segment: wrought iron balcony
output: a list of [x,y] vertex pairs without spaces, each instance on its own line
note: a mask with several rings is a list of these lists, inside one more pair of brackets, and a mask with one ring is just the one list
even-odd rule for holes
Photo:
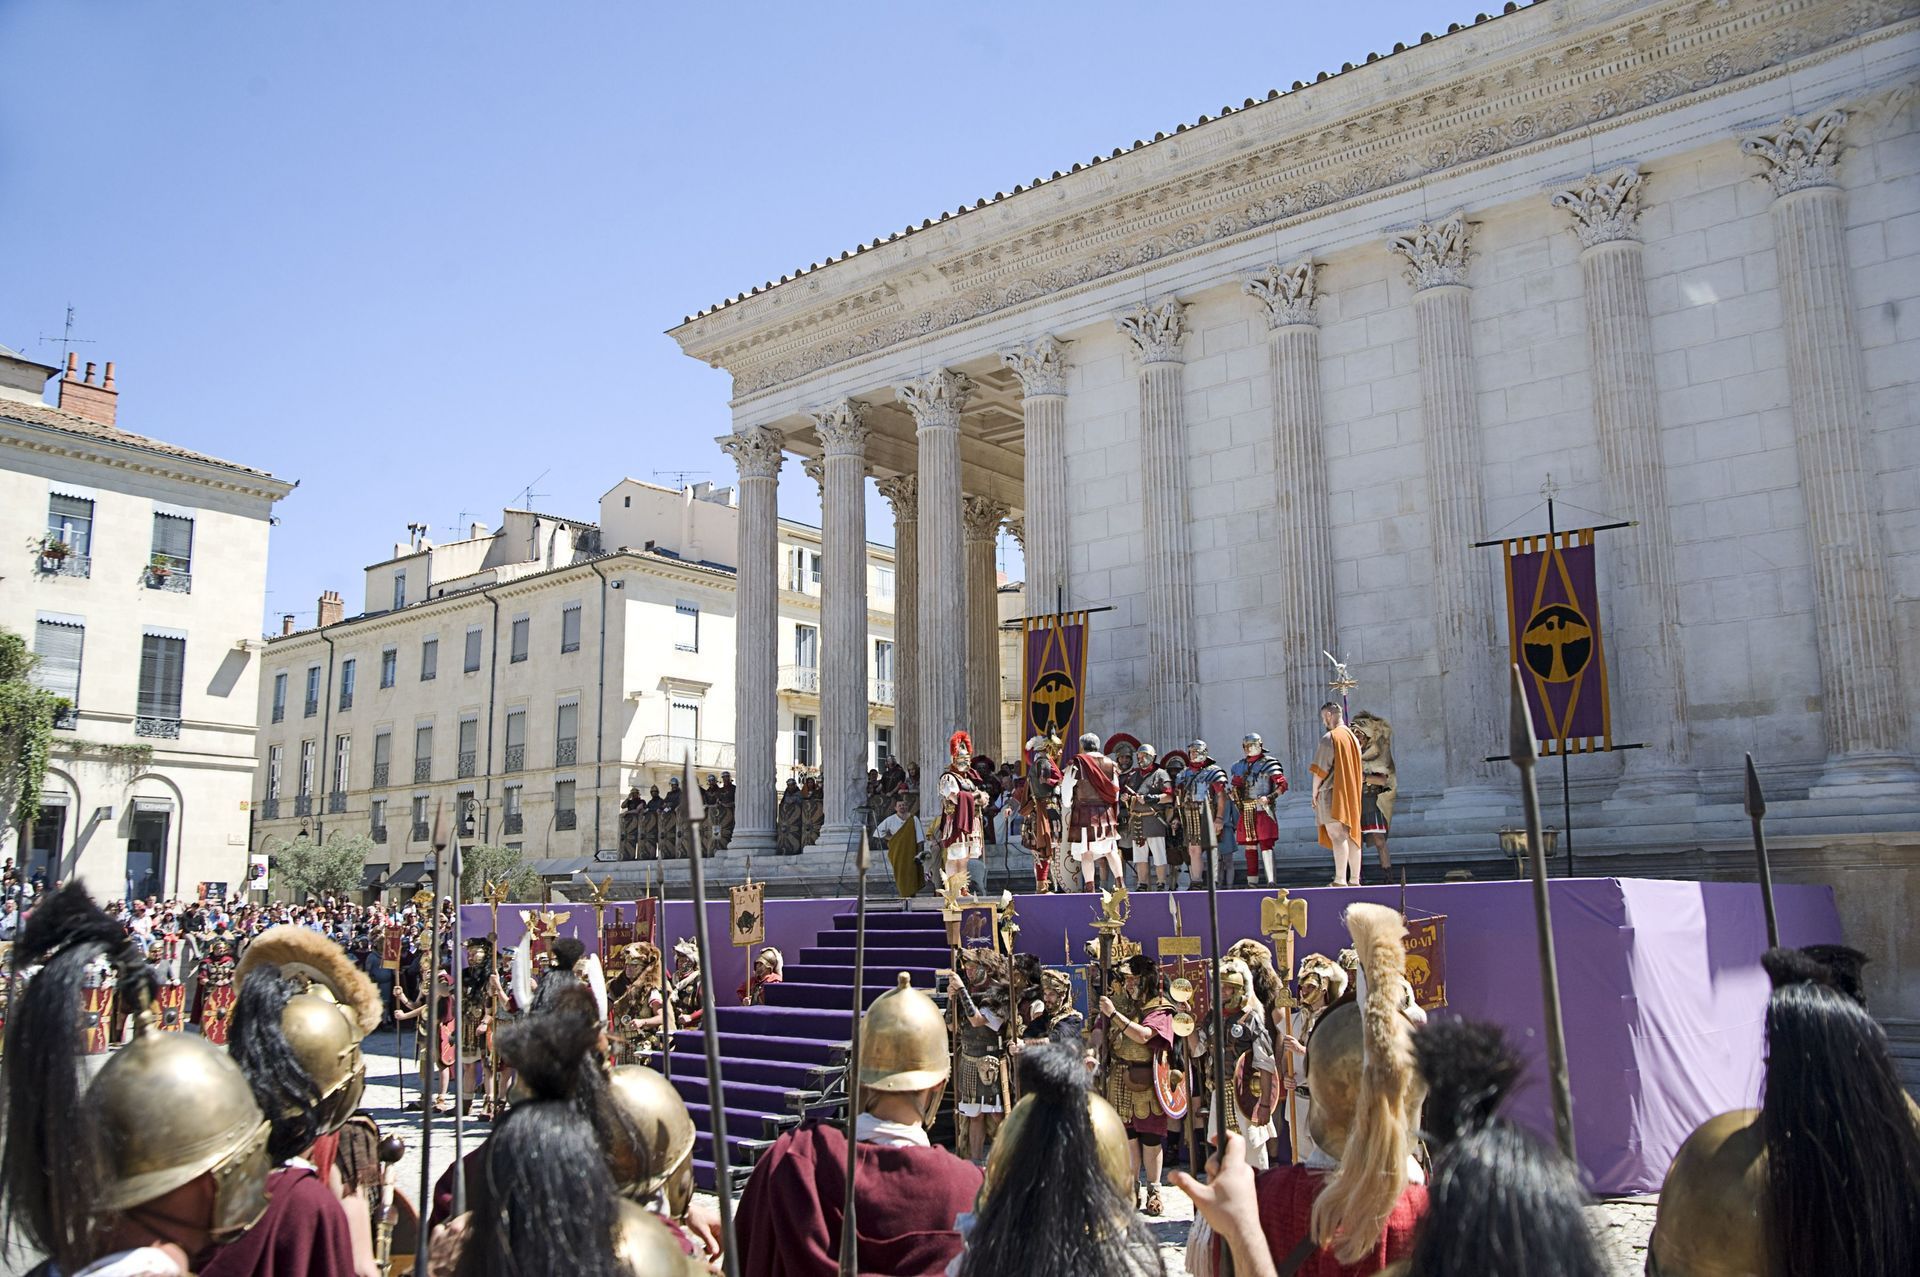
[[524,824],[524,814],[519,812],[506,813],[503,819],[503,833],[507,835],[518,835],[523,832]]
[[523,770],[525,758],[525,745],[510,745],[505,748],[504,755],[504,771],[511,773]]
[[411,835],[411,840],[415,842],[426,842],[430,836],[429,824],[425,821],[417,821],[412,824]]
[[372,840],[377,844],[385,844],[388,839],[388,829],[385,824],[372,826],[370,833]]
[[317,715],[319,702],[317,697],[308,697],[304,703],[304,717],[313,717]]
[[476,775],[477,759],[477,751],[467,750],[459,752],[457,764],[457,778],[470,778]]
[[166,717],[141,715],[135,718],[136,736],[145,738],[178,739],[181,733],[181,720],[177,717]]
[[561,766],[570,765],[576,762],[577,752],[577,738],[568,737],[559,739],[556,743],[555,754],[555,766]]
[[699,768],[731,770],[735,767],[735,747],[732,742],[693,737],[669,735],[655,735],[644,738],[640,747],[638,761],[644,764],[660,764],[679,765],[687,754],[691,753],[694,765]]
[[55,711],[52,722],[52,727],[57,730],[78,730],[78,708],[67,704]]
[[278,797],[269,797],[264,799],[261,806],[262,818],[266,820],[274,820],[279,818],[280,803]]
[[560,830],[574,830],[577,826],[577,809],[568,808],[555,811],[555,827]]
[[336,790],[329,793],[327,809],[330,814],[340,814],[346,812],[347,796],[344,791]]
[[271,713],[271,722],[276,724],[284,721],[285,715],[285,704],[277,704],[273,706]]
[[817,665],[789,665],[780,667],[778,674],[778,691],[791,692],[817,697],[820,692],[820,671]]
[[376,788],[383,788],[389,784],[390,764],[386,763],[378,763],[373,766],[372,777],[372,785]]
[[348,711],[353,707],[354,699],[354,692],[350,689],[343,689],[340,696],[338,709],[341,711]]
[[91,556],[69,552],[63,555],[51,555],[43,552],[38,555],[38,569],[41,574],[90,578],[91,572]]
[[431,758],[417,758],[414,763],[413,776],[415,783],[424,783],[430,781],[432,772]]
[[870,680],[870,703],[883,706],[891,706],[895,704],[895,682],[891,679],[875,679]]
[[146,573],[146,585],[147,589],[186,594],[190,594],[192,586],[192,572],[176,569],[161,570],[150,567]]
[[312,816],[313,802],[311,795],[302,794],[295,797],[293,810],[296,818]]

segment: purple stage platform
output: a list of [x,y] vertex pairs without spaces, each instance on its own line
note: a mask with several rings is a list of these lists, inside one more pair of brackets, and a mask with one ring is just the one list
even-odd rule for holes
[[[1757,885],[1627,879],[1569,879],[1550,882],[1570,1062],[1578,1153],[1594,1192],[1611,1195],[1657,1191],[1675,1149],[1697,1124],[1715,1113],[1757,1103],[1762,1070],[1762,1024],[1768,984],[1757,960],[1765,945],[1765,922]],[[1528,1061],[1528,1072],[1509,1107],[1514,1118],[1550,1139],[1542,1006],[1529,883],[1501,881],[1293,892],[1309,902],[1309,930],[1297,953],[1336,952],[1348,943],[1339,915],[1347,902],[1365,900],[1404,909],[1412,918],[1446,914],[1447,1013],[1503,1024]],[[715,966],[726,1081],[741,1088],[728,1094],[728,1131],[740,1140],[758,1136],[761,1116],[785,1112],[783,1100],[846,1039],[851,987],[850,900],[767,900],[767,940],[786,954],[791,987],[767,1008],[730,1007],[733,991],[745,978],[745,950],[732,950]],[[925,988],[941,959],[938,913],[928,897],[914,915],[872,912],[867,979],[870,998],[904,968]],[[1092,895],[1018,896],[1019,948],[1054,966],[1063,962],[1063,943],[1079,963],[1099,908]],[[1830,888],[1782,885],[1775,892],[1783,944],[1802,945],[1843,939]],[[697,1034],[680,1034],[671,1071],[704,1126],[711,1128]],[[1135,893],[1127,935],[1155,953],[1155,939],[1175,932],[1167,893]],[[1220,893],[1222,943],[1257,933],[1262,890]],[[1176,893],[1185,934],[1206,937],[1206,894]],[[591,943],[593,908],[569,903],[561,930]],[[691,930],[691,904],[667,902],[664,929],[670,942]],[[502,941],[515,945],[524,931],[518,905],[501,908]],[[710,934],[726,936],[725,904],[709,905]],[[487,907],[466,906],[464,923],[484,935]]]

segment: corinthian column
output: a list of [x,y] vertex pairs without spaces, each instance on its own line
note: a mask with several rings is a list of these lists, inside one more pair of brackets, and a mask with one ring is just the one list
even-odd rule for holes
[[1154,739],[1187,741],[1201,730],[1191,582],[1183,395],[1184,369],[1185,305],[1170,295],[1117,316],[1118,329],[1130,340],[1138,364],[1142,438],[1145,576],[1148,605],[1148,670]]
[[1687,792],[1694,788],[1687,767],[1690,750],[1665,468],[1661,456],[1651,328],[1644,278],[1643,248],[1638,231],[1642,174],[1633,166],[1605,175],[1592,175],[1551,197],[1553,206],[1567,211],[1580,244],[1596,433],[1601,457],[1607,509],[1638,524],[1610,536],[1612,623],[1605,642],[1614,666],[1615,710],[1647,748],[1627,753],[1621,796],[1635,798],[1650,791]]
[[1047,335],[1001,355],[1003,364],[1017,373],[1023,385],[1024,449],[1024,513],[1027,523],[1023,545],[1025,557],[1027,612],[1036,615],[1065,607],[1068,579],[1067,493],[1065,435],[1066,343]]
[[777,640],[777,480],[785,440],[778,430],[758,426],[717,440],[734,459],[740,476],[737,564],[735,728],[737,791],[734,832],[729,850],[768,851],[774,846]]
[[967,715],[977,751],[1001,759],[1001,692],[998,625],[997,533],[1010,508],[988,497],[966,496],[963,515],[967,552]]
[[1877,482],[1865,454],[1861,432],[1868,410],[1846,250],[1845,196],[1837,174],[1847,113],[1832,110],[1802,119],[1791,118],[1742,142],[1742,150],[1762,161],[1775,195],[1770,212],[1778,258],[1800,486],[1807,513],[1828,765],[1821,783],[1835,785],[1882,779],[1909,781],[1913,777],[1879,524]]
[[1345,657],[1338,639],[1332,570],[1331,515],[1324,446],[1316,299],[1316,265],[1310,257],[1287,266],[1269,265],[1246,282],[1243,290],[1260,302],[1267,315],[1276,480],[1276,544],[1281,602],[1279,637],[1285,673],[1285,764],[1296,775],[1304,774],[1320,735],[1316,710],[1325,699],[1326,670],[1324,651]]
[[921,755],[918,674],[919,573],[917,516],[918,488],[916,476],[908,474],[880,478],[875,486],[892,507],[895,523],[894,670],[895,750],[905,763],[918,760],[927,765]]
[[964,375],[943,369],[897,389],[897,396],[916,417],[920,506],[918,553],[920,589],[929,606],[920,609],[918,667],[921,736],[914,753],[922,767],[921,796],[923,816],[936,816],[939,807],[934,779],[947,760],[946,741],[952,732],[966,726],[966,631],[964,625],[966,591],[961,515],[960,418],[973,383]]
[[1470,333],[1469,289],[1465,286],[1470,228],[1460,211],[1435,224],[1424,223],[1390,241],[1390,250],[1407,258],[1406,278],[1414,291],[1433,570],[1433,606],[1441,681],[1447,783],[1450,790],[1480,790],[1492,782],[1493,766],[1481,760],[1504,747],[1505,683],[1496,678],[1505,661],[1496,649],[1491,592],[1481,551],[1472,548],[1483,528],[1481,452]]
[[843,850],[861,823],[858,810],[865,796],[868,714],[868,629],[865,498],[865,451],[870,432],[862,420],[863,406],[845,398],[810,414],[823,451],[822,528],[823,544],[821,714],[822,738],[823,820],[817,846]]

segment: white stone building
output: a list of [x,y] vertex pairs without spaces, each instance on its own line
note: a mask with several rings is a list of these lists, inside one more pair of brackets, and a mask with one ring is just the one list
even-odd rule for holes
[[73,704],[57,724],[38,818],[31,829],[0,829],[0,854],[56,879],[78,876],[97,897],[192,895],[203,882],[238,891],[246,877],[262,613],[271,511],[294,486],[263,472],[119,429],[113,364],[79,373],[72,358],[58,383],[56,406],[43,402],[43,384],[58,371],[0,347],[0,540],[11,556],[0,569],[0,625],[22,635],[40,658],[31,676]]
[[[1086,691],[1089,725],[1176,745],[1198,733],[1229,753],[1245,730],[1260,730],[1303,781],[1333,650],[1361,682],[1354,702],[1393,721],[1401,798],[1395,840],[1436,854],[1486,850],[1516,808],[1505,752],[1506,622],[1495,533],[1544,532],[1541,489],[1551,475],[1564,519],[1634,521],[1599,542],[1616,739],[1645,749],[1573,760],[1575,823],[1587,854],[1649,853],[1646,866],[1751,874],[1737,798],[1744,753],[1759,760],[1790,873],[1832,877],[1867,947],[1903,929],[1920,894],[1914,642],[1920,631],[1920,150],[1912,94],[1920,69],[1920,5],[1904,0],[1562,0],[1519,8],[1154,135],[742,293],[672,330],[686,353],[729,372],[745,526],[771,527],[775,469],[785,451],[826,459],[827,568],[863,539],[851,476],[867,465],[902,494],[900,596],[952,602],[902,619],[902,717],[922,759],[939,760],[951,729],[979,720],[981,596],[965,531],[990,501],[1021,519],[1030,599],[1098,607]],[[742,688],[776,664],[758,609],[776,563],[768,537],[743,548]],[[763,706],[740,700],[741,777],[766,778],[775,745]],[[1920,1041],[1920,984],[1881,965],[1901,1035]],[[772,818],[741,807],[740,837]]]
[[[700,776],[734,770],[736,510],[731,491],[701,484],[677,491],[625,478],[602,497],[598,523],[509,509],[497,531],[475,524],[468,538],[438,545],[417,537],[365,570],[362,609],[351,617],[335,592],[321,596],[318,627],[269,639],[261,685],[257,849],[304,834],[322,841],[336,831],[370,832],[385,853],[368,868],[367,885],[409,886],[426,858],[434,811],[474,803],[473,839],[516,847],[536,861],[615,855],[620,800],[630,787],[666,786],[690,750]],[[781,523],[780,620],[784,648],[779,745],[782,774],[819,769],[819,534],[802,524]],[[868,671],[864,718],[869,753],[883,757],[891,747],[892,552],[870,545],[866,567],[872,603],[859,646]]]

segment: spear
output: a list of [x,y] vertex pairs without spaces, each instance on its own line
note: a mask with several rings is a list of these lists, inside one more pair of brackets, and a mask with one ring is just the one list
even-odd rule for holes
[[1569,1074],[1546,876],[1544,842],[1535,775],[1537,749],[1521,673],[1518,666],[1511,666],[1509,759],[1520,772],[1521,792],[1527,830],[1542,980],[1552,1094],[1557,1142],[1569,1162],[1576,1161]]
[[[432,1081],[438,1062],[439,1040],[437,984],[439,969],[436,929],[437,915],[437,891],[426,890],[424,934],[426,946],[426,977],[421,1009],[424,1036],[421,1099],[421,1173],[420,1202],[431,1202],[433,1184],[431,1176],[431,1126],[436,1090]],[[417,1244],[415,1272],[427,1272],[429,1231],[421,1229]],[[445,846],[444,803],[437,803],[431,843],[436,847]],[[456,1170],[456,1182],[464,1177]]]
[[464,1057],[464,939],[462,921],[464,894],[462,889],[459,826],[466,813],[456,808],[456,817],[447,841],[436,846],[436,854],[444,847],[450,850],[450,870],[454,904],[449,966],[454,974],[452,998],[454,1034],[453,1139],[454,1168],[452,1211],[455,1216],[466,1213],[464,1165],[464,1126],[466,1111],[467,1066]]
[[[1231,1102],[1228,1091],[1232,1084],[1225,1067],[1225,1017],[1219,977],[1223,951],[1221,944],[1218,910],[1219,850],[1217,838],[1208,851],[1207,899],[1211,949],[1208,970],[1210,1008],[1212,1012],[1212,1044],[1214,1085],[1208,1120],[1209,1126],[1217,1122],[1219,1137],[1218,1149],[1223,1158],[1227,1145],[1227,1116]],[[1233,1277],[1232,1255],[1223,1249],[1220,1268],[1223,1277]]]
[[1765,799],[1752,756],[1749,752],[1745,757],[1745,811],[1751,823],[1760,884],[1765,912],[1769,948],[1779,947],[1779,932],[1772,886],[1770,859],[1763,830],[1763,820],[1766,809]]
[[867,877],[870,861],[870,844],[865,830],[863,826],[852,833],[858,844],[856,859],[856,897],[852,1011],[846,1079],[847,1104],[846,1133],[847,1157],[839,1262],[840,1277],[856,1277],[858,1260],[855,1183],[857,1153],[856,1126],[859,1107],[865,950],[866,940]]
[[736,1241],[727,1127],[718,1041],[717,1008],[706,908],[707,902],[700,828],[705,816],[703,799],[695,783],[690,750],[683,756],[682,811],[689,829],[691,881],[693,896],[695,937],[699,952],[705,1011],[702,1021],[709,1087],[713,1160],[724,1247],[723,1258],[725,1277],[739,1277],[739,1256]]

